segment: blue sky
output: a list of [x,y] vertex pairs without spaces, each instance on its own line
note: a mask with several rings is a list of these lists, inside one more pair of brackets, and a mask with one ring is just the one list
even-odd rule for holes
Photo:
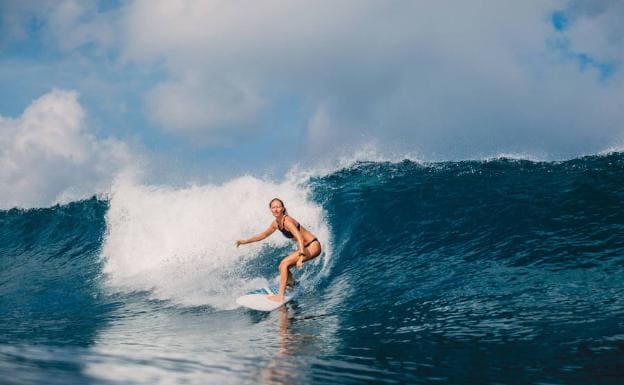
[[624,5],[619,1],[563,1],[519,2],[511,1],[435,2],[351,0],[333,1],[276,1],[235,2],[222,0],[88,1],[66,0],[31,1],[5,0],[0,6],[0,127],[5,137],[0,142],[1,183],[0,207],[44,205],[64,197],[105,189],[122,170],[139,165],[153,183],[223,180],[247,173],[279,177],[296,164],[311,167],[373,147],[382,158],[395,159],[407,154],[421,160],[477,159],[508,154],[539,159],[564,159],[621,148],[624,141],[624,87],[622,69],[624,54]]

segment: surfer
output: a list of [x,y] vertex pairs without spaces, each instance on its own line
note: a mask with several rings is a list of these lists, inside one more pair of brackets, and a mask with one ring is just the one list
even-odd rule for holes
[[270,210],[275,219],[266,230],[259,234],[247,239],[241,239],[236,241],[236,247],[241,245],[260,241],[268,237],[278,229],[287,238],[292,239],[297,243],[298,249],[284,258],[279,265],[280,278],[278,294],[266,297],[271,300],[283,303],[286,287],[293,286],[294,282],[290,269],[293,265],[300,269],[304,263],[318,256],[321,252],[321,245],[317,238],[297,221],[293,218],[289,216],[282,200],[278,198],[274,198],[269,203]]

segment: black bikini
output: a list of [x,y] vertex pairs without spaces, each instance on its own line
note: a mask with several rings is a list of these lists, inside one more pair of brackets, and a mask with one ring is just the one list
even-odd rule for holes
[[[292,239],[294,236],[291,232],[284,227],[280,228],[278,224],[278,228],[286,238]],[[297,230],[300,230],[300,225],[297,221],[297,226],[296,224]],[[283,226],[285,219],[287,215],[284,215],[282,223],[282,227]]]
[[[292,239],[294,236],[291,232],[284,227],[280,228],[278,223],[278,228],[286,238]],[[306,248],[310,245],[315,242],[319,242],[320,245],[320,243],[317,238],[315,238],[303,246]],[[301,227],[299,223],[297,222],[296,226],[298,231]],[[284,223],[286,215],[284,215],[284,220],[283,218],[282,225]]]

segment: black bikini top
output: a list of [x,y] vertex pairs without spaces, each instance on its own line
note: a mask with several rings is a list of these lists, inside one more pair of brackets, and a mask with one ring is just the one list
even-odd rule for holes
[[[282,228],[279,227],[279,223],[278,226],[278,228],[286,238],[292,239],[294,236],[293,234],[284,227],[283,226],[285,219],[287,215],[284,215],[284,218],[282,222]],[[297,222],[296,226],[299,231],[300,229],[300,224]]]

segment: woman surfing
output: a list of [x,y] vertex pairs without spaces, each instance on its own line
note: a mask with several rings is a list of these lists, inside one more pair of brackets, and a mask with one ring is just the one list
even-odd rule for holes
[[266,230],[259,234],[247,239],[236,240],[236,247],[241,245],[260,241],[268,237],[278,229],[287,238],[291,239],[297,243],[298,249],[284,258],[279,265],[280,278],[279,283],[279,290],[277,295],[266,296],[268,299],[279,302],[283,302],[286,288],[287,285],[293,285],[294,281],[289,267],[295,266],[300,269],[304,263],[318,256],[321,252],[321,245],[317,238],[297,221],[288,215],[284,204],[282,200],[278,198],[274,198],[269,203],[270,210],[275,219]]

